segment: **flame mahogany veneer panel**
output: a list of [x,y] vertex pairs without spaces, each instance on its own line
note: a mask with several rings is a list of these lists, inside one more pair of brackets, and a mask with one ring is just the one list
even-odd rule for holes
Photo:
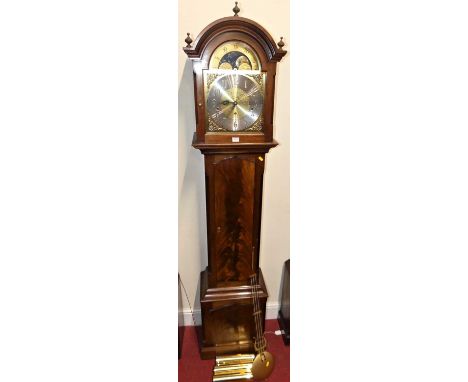
[[228,286],[249,284],[249,276],[258,270],[259,235],[260,231],[262,189],[264,160],[264,154],[248,154],[234,155],[226,154],[224,155],[206,155],[205,169],[206,173],[207,208],[209,254],[210,286]]
[[235,157],[222,160],[215,165],[214,176],[216,193],[215,198],[215,220],[216,228],[215,251],[216,262],[214,270],[217,282],[242,281],[247,281],[254,267],[252,263],[253,258],[252,254],[253,242],[252,231],[253,227],[255,160]]

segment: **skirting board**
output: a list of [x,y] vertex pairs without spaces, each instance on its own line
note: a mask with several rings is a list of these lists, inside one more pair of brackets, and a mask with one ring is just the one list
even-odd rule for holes
[[[277,302],[273,302],[275,303],[267,303],[266,310],[266,319],[276,319],[278,315],[278,312],[280,308],[280,304]],[[189,309],[185,309],[183,310],[184,322],[185,326],[194,326],[194,321],[193,323],[192,315]],[[201,325],[201,310],[197,309],[199,310],[194,310],[195,322],[196,320],[196,325]]]

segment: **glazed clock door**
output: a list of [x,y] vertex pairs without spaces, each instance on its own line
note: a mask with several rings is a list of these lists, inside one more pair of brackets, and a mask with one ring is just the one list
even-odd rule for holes
[[207,212],[210,225],[215,232],[211,233],[210,253],[211,285],[224,286],[242,285],[247,283],[251,274],[258,269],[258,252],[260,225],[261,199],[264,162],[263,155],[244,154],[246,155],[220,155],[206,156],[207,168],[207,189],[209,197]]
[[246,43],[234,40],[225,42],[217,47],[211,55],[208,68],[203,70],[205,113],[205,128],[208,140],[213,140],[217,134],[226,137],[226,133],[239,134],[250,134],[249,139],[253,137],[252,133],[263,135],[264,117],[265,89],[267,78],[267,72],[262,72],[260,61],[254,49]]
[[266,74],[255,71],[239,71],[211,70],[205,72],[205,89],[207,130],[212,133],[227,132],[231,132],[236,133],[262,131],[263,123],[264,89]]

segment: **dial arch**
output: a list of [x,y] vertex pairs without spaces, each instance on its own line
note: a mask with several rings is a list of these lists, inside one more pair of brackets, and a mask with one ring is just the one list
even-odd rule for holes
[[245,42],[237,40],[229,40],[218,45],[211,55],[208,65],[209,69],[240,70],[261,70],[261,63],[254,48]]

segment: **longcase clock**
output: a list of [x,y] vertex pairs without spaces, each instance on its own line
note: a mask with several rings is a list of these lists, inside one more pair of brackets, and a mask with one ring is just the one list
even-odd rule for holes
[[273,138],[273,118],[276,66],[286,53],[282,39],[277,44],[263,27],[254,21],[237,15],[240,11],[236,4],[233,16],[219,19],[208,25],[194,41],[187,33],[185,52],[193,63],[195,99],[196,128],[192,145],[204,154],[208,245],[208,267],[200,274],[200,299],[202,314],[201,358],[212,358],[217,355],[252,351],[255,332],[252,304],[252,288],[249,277],[257,274],[261,311],[263,323],[268,294],[259,264],[262,194],[265,154],[278,144]]

